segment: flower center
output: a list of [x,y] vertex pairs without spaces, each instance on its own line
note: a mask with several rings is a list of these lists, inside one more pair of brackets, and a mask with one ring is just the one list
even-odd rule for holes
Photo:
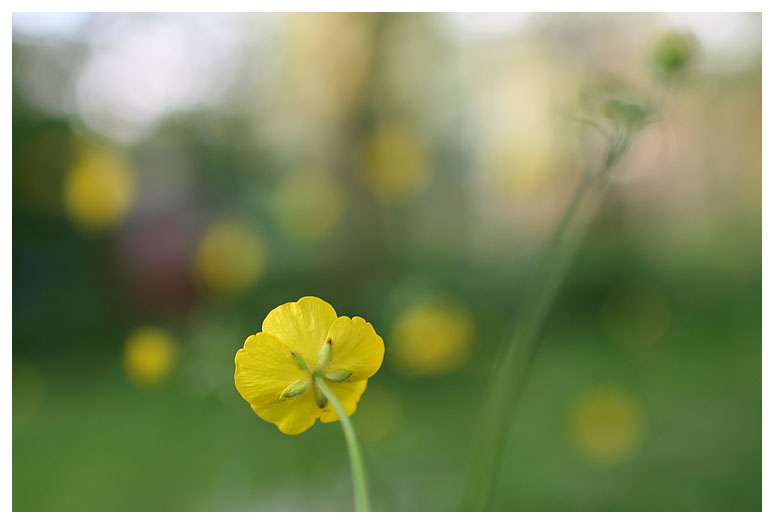
[[307,362],[301,354],[291,351],[291,356],[299,370],[309,373],[309,377],[291,384],[284,389],[280,396],[280,401],[299,396],[305,393],[312,387],[316,403],[322,410],[327,404],[328,400],[325,395],[315,381],[316,377],[332,383],[339,383],[347,381],[352,375],[352,372],[344,369],[334,369],[330,368],[332,360],[333,352],[332,348],[333,344],[331,338],[327,338],[320,350],[317,357],[314,370],[310,368]]

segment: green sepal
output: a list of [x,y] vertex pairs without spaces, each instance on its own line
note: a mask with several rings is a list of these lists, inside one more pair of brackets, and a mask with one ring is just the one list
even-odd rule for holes
[[303,394],[308,391],[310,384],[310,379],[306,379],[293,383],[284,389],[280,396],[280,399],[286,399],[296,397]]
[[299,354],[295,352],[291,351],[291,355],[296,365],[301,371],[310,372],[309,366],[304,358]]
[[323,373],[323,377],[327,380],[334,383],[340,383],[345,381],[352,376],[352,372],[347,370],[340,369],[338,370],[333,370]]
[[327,339],[323,346],[321,348],[318,355],[315,367],[315,371],[323,371],[330,364],[332,357],[332,347],[331,340]]
[[316,382],[313,382],[313,391],[316,403],[318,407],[322,409],[326,406],[328,402],[327,398]]

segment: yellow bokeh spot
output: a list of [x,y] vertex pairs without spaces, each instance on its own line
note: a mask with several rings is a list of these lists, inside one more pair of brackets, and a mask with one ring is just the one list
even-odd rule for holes
[[534,195],[547,187],[558,164],[556,151],[552,150],[550,142],[544,138],[534,135],[526,137],[513,132],[509,137],[488,145],[485,149],[482,161],[485,171],[493,174],[496,188],[508,195]]
[[359,436],[366,442],[377,442],[388,438],[400,425],[403,416],[403,412],[400,399],[391,391],[384,387],[370,385],[368,393],[364,395],[360,403],[362,409],[358,412],[355,422]]
[[286,233],[294,238],[304,241],[313,241],[321,239],[329,235],[338,223],[341,216],[344,203],[344,197],[342,189],[338,181],[327,175],[310,172],[303,172],[283,179],[275,192],[273,201],[274,213],[279,225]]
[[645,349],[656,343],[666,332],[668,328],[670,315],[669,306],[664,296],[653,289],[638,285],[630,285],[615,289],[609,294],[605,302],[601,313],[603,326],[606,334],[619,348],[628,351],[636,351]]
[[402,315],[394,325],[391,334],[391,348],[393,357],[399,369],[409,374],[426,375],[448,373],[458,369],[468,360],[474,327],[470,314],[463,306],[454,300],[438,297],[429,297],[419,301]]
[[143,327],[135,330],[130,334],[125,344],[124,363],[125,370],[130,380],[137,386],[146,387],[156,386],[164,382],[169,375],[175,363],[175,344],[172,338],[163,330],[153,327]]
[[378,198],[388,201],[398,200],[415,194],[425,186],[429,178],[428,158],[421,139],[412,128],[401,124],[382,124],[363,146],[362,167],[367,184]]
[[74,223],[86,230],[103,231],[116,227],[125,218],[131,207],[135,196],[135,177],[123,152],[107,149],[92,149],[82,154],[66,175],[63,191],[65,209],[68,216]]
[[[521,208],[547,207],[546,200],[553,202],[556,197],[557,177],[572,168],[567,146],[555,125],[558,101],[575,94],[574,83],[567,72],[560,76],[546,64],[551,63],[544,54],[525,51],[518,62],[499,68],[490,75],[482,78],[477,87],[478,95],[487,103],[474,106],[474,117],[477,128],[477,153],[473,159],[476,173],[492,192],[511,201],[518,198]],[[567,85],[557,85],[558,78],[567,81]]]
[[601,463],[614,463],[622,461],[631,456],[642,439],[644,422],[643,413],[638,403],[625,392],[613,387],[601,387],[584,394],[573,406],[569,415],[569,431],[571,442],[581,456],[591,461]]
[[210,226],[201,237],[194,259],[194,277],[197,284],[204,293],[215,296],[226,297],[233,296],[245,291],[255,283],[263,270],[264,264],[264,252],[261,239],[257,233],[247,225],[234,219],[221,219]]

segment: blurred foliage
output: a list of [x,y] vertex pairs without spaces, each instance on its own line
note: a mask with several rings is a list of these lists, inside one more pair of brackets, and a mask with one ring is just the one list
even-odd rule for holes
[[[516,19],[424,14],[182,15],[96,14],[61,19],[49,26],[15,14],[13,53],[13,509],[17,510],[350,510],[349,469],[339,427],[325,423],[292,438],[255,416],[233,387],[234,355],[272,307],[308,294],[326,299],[342,315],[362,315],[386,339],[386,366],[371,380],[353,420],[362,439],[375,510],[455,510],[476,415],[492,363],[516,312],[538,248],[566,201],[586,158],[601,146],[577,115],[606,111],[625,125],[641,125],[653,101],[661,110],[615,175],[613,191],[590,230],[545,329],[507,445],[493,508],[499,510],[761,510],[761,50],[731,68],[714,63],[711,41],[668,98],[644,101],[639,94],[653,91],[652,61],[677,70],[689,54],[682,41],[659,41],[668,26],[660,15],[548,14]],[[744,29],[761,25],[760,15],[741,15]]]

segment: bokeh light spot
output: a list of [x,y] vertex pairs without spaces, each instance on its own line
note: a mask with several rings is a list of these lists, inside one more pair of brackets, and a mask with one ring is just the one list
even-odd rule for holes
[[133,331],[127,339],[125,347],[124,362],[125,371],[131,382],[140,387],[152,387],[162,384],[167,378],[174,367],[176,349],[174,341],[171,336],[161,329],[153,327],[141,327]]
[[367,184],[377,198],[387,201],[398,200],[415,194],[423,188],[429,179],[429,162],[420,138],[412,128],[403,124],[392,123],[381,125],[363,146],[363,168]]
[[285,15],[285,46],[286,58],[285,63],[287,79],[283,95],[306,124],[316,130],[321,123],[332,124],[349,112],[361,93],[370,63],[370,30],[369,18],[359,13],[293,13]]
[[66,175],[64,186],[64,198],[65,210],[71,221],[85,230],[98,231],[110,230],[122,222],[132,206],[135,196],[135,177],[123,152],[107,149],[88,149],[74,164]]
[[573,405],[569,414],[569,436],[572,444],[579,454],[587,460],[600,463],[614,463],[622,461],[631,456],[643,437],[644,418],[642,410],[637,402],[627,393],[617,388],[605,386],[592,390],[582,395]]
[[337,225],[342,213],[344,202],[344,195],[340,184],[334,179],[328,175],[310,172],[303,172],[283,179],[275,192],[273,203],[274,214],[280,226],[289,236],[302,241],[313,241],[321,239],[329,235]]
[[205,294],[222,297],[234,296],[247,290],[256,282],[264,268],[264,252],[262,240],[254,230],[246,224],[236,219],[220,219],[209,226],[202,236],[198,246],[194,261],[194,274],[195,280]]
[[457,301],[446,297],[430,296],[418,301],[402,314],[393,327],[391,334],[391,347],[396,366],[402,371],[408,374],[429,375],[447,373],[459,369],[468,359],[470,352],[470,345],[474,329],[474,324],[471,316],[467,309]]

